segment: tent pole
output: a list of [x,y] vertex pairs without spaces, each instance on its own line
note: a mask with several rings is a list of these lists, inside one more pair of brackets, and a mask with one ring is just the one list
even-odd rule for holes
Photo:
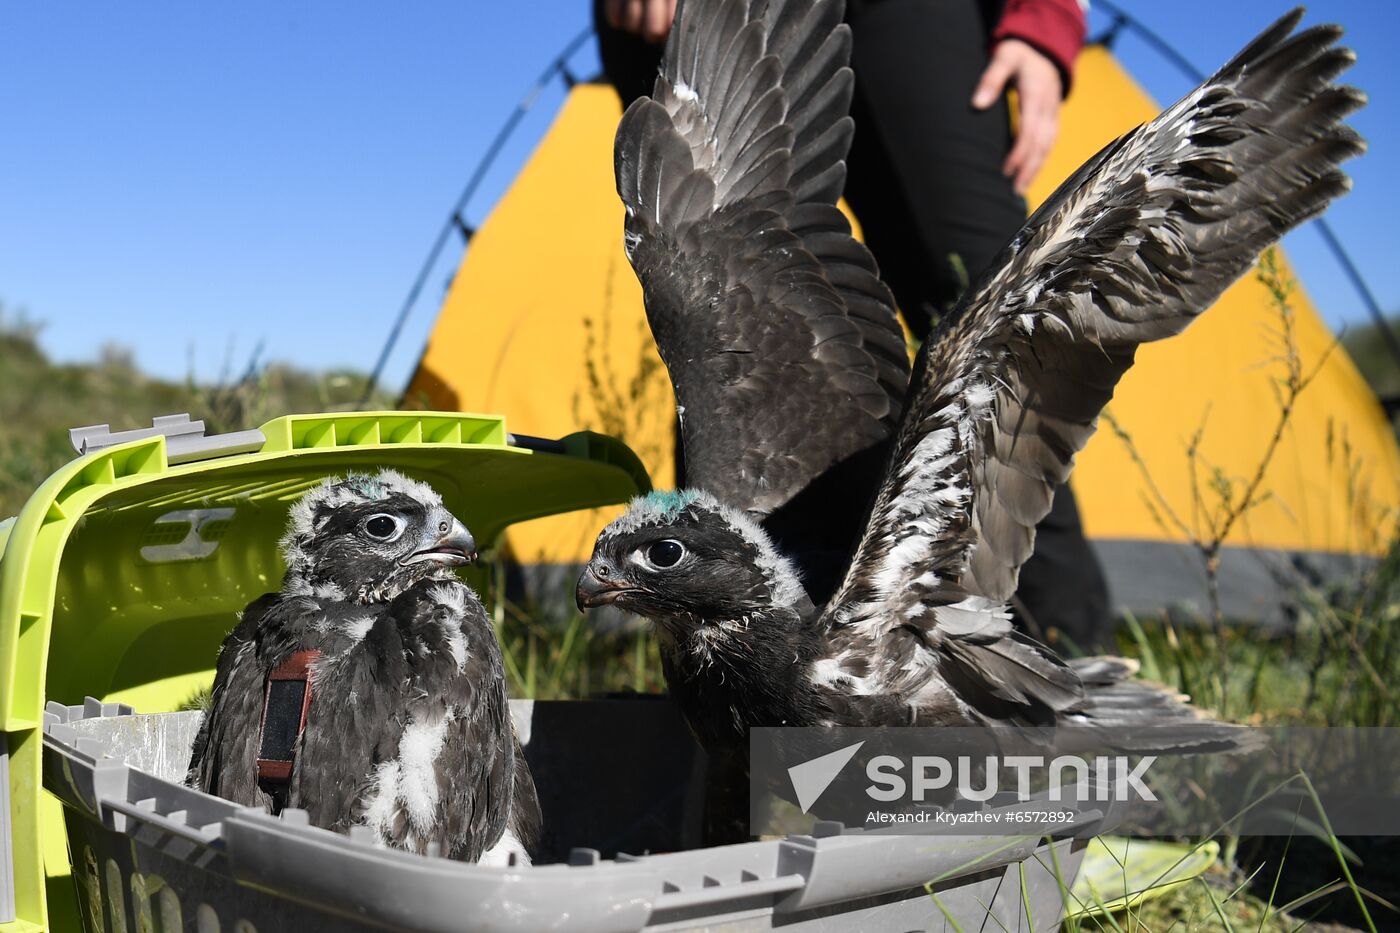
[[566,61],[594,32],[590,25],[576,35],[550,63],[524,95],[493,140],[477,165],[436,237],[397,315],[359,399],[357,408],[365,408],[382,378],[384,369],[406,322],[454,229],[467,230],[462,213],[507,141],[543,90],[556,75],[565,75],[567,80],[571,77]]

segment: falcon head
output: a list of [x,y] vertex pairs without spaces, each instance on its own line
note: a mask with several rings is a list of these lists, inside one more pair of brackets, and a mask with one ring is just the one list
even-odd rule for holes
[[703,492],[687,490],[646,495],[632,501],[626,513],[601,532],[591,559],[578,582],[577,601],[581,609],[613,604],[657,622],[673,636],[704,626],[736,622],[774,607],[792,607],[805,595],[791,563],[777,552],[767,535],[750,518]]
[[429,485],[409,479],[390,469],[374,475],[356,474],[330,478],[304,495],[291,509],[288,530],[281,543],[287,570],[284,592],[362,603],[377,602],[394,598],[422,579],[454,580],[453,570],[476,559],[475,541],[460,521],[444,508],[440,497]]

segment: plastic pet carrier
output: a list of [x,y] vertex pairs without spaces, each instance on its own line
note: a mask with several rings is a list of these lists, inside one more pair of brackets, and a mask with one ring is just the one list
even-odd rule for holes
[[4,727],[0,758],[0,933],[48,929],[89,931],[460,930],[822,929],[826,930],[1053,929],[1083,852],[1083,839],[944,838],[853,833],[820,823],[813,834],[711,848],[699,847],[704,760],[670,702],[660,698],[514,703],[512,710],[538,785],[546,824],[544,855],[534,866],[484,867],[386,850],[359,833],[343,836],[310,827],[300,810],[273,817],[181,786],[200,712],[170,712],[211,680],[217,646],[245,604],[281,584],[277,546],[291,501],[326,476],[389,466],[434,485],[489,555],[511,522],[623,501],[648,485],[639,461],[619,442],[587,433],[549,442],[509,435],[501,418],[454,414],[358,414],[281,417],[251,432],[211,437],[185,418],[160,419],[152,429],[113,436],[102,429],[74,433],[81,455],[41,485],[17,518],[0,525],[0,706]]

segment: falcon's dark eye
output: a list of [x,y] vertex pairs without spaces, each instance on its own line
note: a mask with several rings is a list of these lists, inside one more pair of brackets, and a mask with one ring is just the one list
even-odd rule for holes
[[387,542],[395,540],[399,537],[403,529],[403,523],[393,516],[381,513],[372,516],[365,521],[364,526],[365,533],[374,539]]
[[647,560],[654,566],[660,568],[670,568],[678,564],[685,554],[685,548],[679,541],[668,539],[653,543],[646,551]]

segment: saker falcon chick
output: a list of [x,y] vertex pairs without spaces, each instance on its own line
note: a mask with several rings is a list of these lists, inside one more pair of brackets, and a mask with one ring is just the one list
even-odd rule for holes
[[[1178,334],[1287,230],[1320,213],[1350,186],[1339,165],[1365,148],[1343,119],[1365,101],[1360,91],[1332,82],[1355,60],[1333,25],[1295,31],[1301,10],[1282,18],[1188,96],[1103,149],[1043,204],[922,347],[910,375],[891,295],[837,208],[851,135],[850,35],[839,0],[685,0],[672,30],[653,95],[630,106],[617,131],[615,161],[627,253],[643,287],[647,316],[681,408],[687,491],[644,497],[601,534],[577,590],[581,607],[612,603],[656,622],[667,681],[695,732],[709,748],[744,750],[750,726],[1091,722],[1129,738],[1145,725],[1189,725],[1180,742],[1230,740],[1230,726],[1202,722],[1178,696],[1130,679],[1135,667],[1119,658],[1067,662],[1013,629],[1007,607],[1039,522],[1141,344]],[[864,518],[845,523],[843,507]]]
[[346,833],[354,825],[369,826],[383,845],[470,861],[499,861],[533,845],[540,818],[534,785],[510,719],[503,660],[491,623],[477,595],[453,573],[476,556],[473,538],[430,487],[388,470],[329,479],[294,504],[281,546],[287,569],[282,590],[254,600],[221,648],[211,700],[195,743],[188,778],[190,785],[245,805],[305,808],[313,825]]

